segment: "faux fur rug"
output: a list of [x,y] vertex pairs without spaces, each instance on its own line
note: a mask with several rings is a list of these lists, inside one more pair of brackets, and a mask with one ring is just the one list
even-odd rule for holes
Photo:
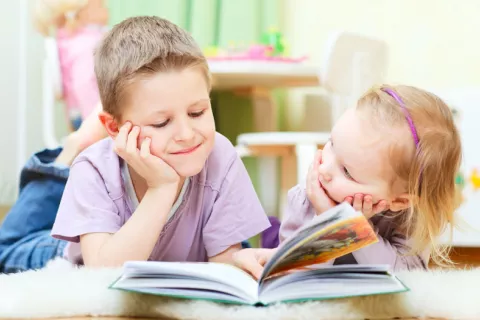
[[42,270],[10,275],[0,275],[0,318],[37,318],[83,316],[116,316],[161,317],[177,319],[348,319],[387,319],[397,317],[435,317],[451,319],[480,319],[480,269],[443,271],[439,270],[424,272],[405,272],[397,275],[412,291],[405,293],[330,300],[297,304],[281,304],[259,308],[218,304],[211,302],[168,299],[160,297],[111,290],[106,287],[120,274],[120,269],[93,270],[86,268],[76,268],[61,260],[56,260]]

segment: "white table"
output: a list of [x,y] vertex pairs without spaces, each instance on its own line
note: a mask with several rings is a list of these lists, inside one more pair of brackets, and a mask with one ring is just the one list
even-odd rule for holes
[[257,87],[267,88],[290,87],[296,87],[317,86],[319,70],[317,66],[307,63],[289,63],[262,61],[209,61],[209,65],[212,76],[213,88],[217,90],[234,90]]

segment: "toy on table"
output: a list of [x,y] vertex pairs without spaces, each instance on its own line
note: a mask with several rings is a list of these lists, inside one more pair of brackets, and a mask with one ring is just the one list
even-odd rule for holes
[[297,58],[286,56],[287,48],[283,35],[273,27],[263,34],[261,43],[257,44],[253,44],[245,48],[244,45],[236,46],[234,42],[230,42],[226,50],[215,46],[209,46],[204,49],[204,53],[208,60],[215,61],[268,61],[290,63],[298,63],[307,59],[306,55]]
[[274,56],[282,56],[285,54],[286,48],[286,44],[283,36],[276,28],[271,27],[269,30],[262,35],[262,44],[271,48],[271,55]]
[[470,183],[471,183],[473,188],[475,191],[479,189],[480,189],[480,175],[477,169],[475,168],[474,168],[470,176]]
[[460,170],[455,178],[456,194],[456,206],[457,208],[464,203],[466,199],[464,194],[466,187],[472,186],[468,190],[475,192],[480,189],[480,173],[477,168],[473,168],[469,176],[467,181],[463,172]]

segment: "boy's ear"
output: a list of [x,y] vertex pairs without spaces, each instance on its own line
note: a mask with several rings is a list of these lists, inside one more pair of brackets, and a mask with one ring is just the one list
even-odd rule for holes
[[396,212],[404,210],[410,207],[411,205],[411,200],[413,200],[409,194],[405,193],[398,196],[394,199],[392,201],[390,205],[389,210]]
[[119,126],[117,120],[110,114],[106,112],[102,111],[103,112],[100,112],[98,116],[100,121],[104,127],[110,137],[115,138],[117,135],[119,131]]

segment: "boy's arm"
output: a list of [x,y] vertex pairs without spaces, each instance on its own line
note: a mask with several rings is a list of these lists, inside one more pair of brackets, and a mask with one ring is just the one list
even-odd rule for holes
[[82,254],[85,265],[92,266],[120,266],[125,262],[131,260],[147,260],[151,254],[153,249],[164,226],[169,212],[173,204],[176,194],[176,190],[172,188],[161,188],[149,189],[130,219],[114,234],[106,233],[90,233],[82,235],[80,239]]
[[227,263],[231,264],[232,263],[234,259],[233,258],[236,253],[240,251],[242,247],[240,242],[238,243],[229,247],[228,249],[214,256],[209,258],[209,262]]
[[255,236],[269,227],[270,223],[262,207],[242,160],[234,153],[229,161],[227,171],[220,187],[211,212],[208,217],[205,225],[203,229],[203,238],[209,261],[221,262],[233,264],[233,254],[241,249],[241,242]]

